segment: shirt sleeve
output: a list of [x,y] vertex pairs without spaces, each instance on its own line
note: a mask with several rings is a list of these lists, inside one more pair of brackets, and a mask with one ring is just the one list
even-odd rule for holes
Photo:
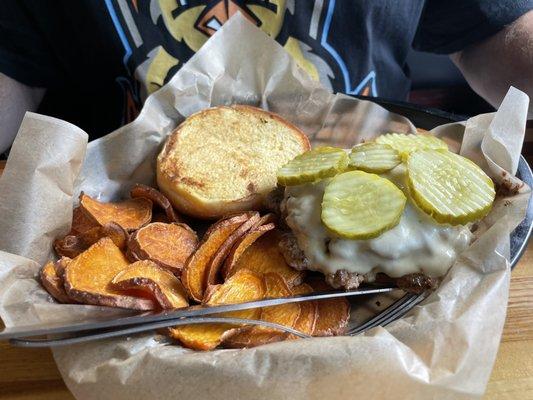
[[533,0],[426,0],[425,7],[422,13],[416,35],[412,46],[417,50],[442,54],[450,54],[461,50],[470,45],[483,40],[495,34],[533,8]]
[[57,82],[58,70],[49,39],[42,24],[42,20],[36,17],[40,5],[35,6],[25,0],[2,0],[2,9],[0,13],[0,72],[28,86],[50,88]]

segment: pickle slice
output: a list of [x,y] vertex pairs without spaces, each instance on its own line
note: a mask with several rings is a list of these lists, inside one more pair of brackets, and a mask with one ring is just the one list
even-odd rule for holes
[[485,216],[490,210],[495,197],[495,190],[493,181],[487,176],[481,168],[469,159],[445,150],[423,150],[412,153],[407,161],[408,186],[413,200],[421,209],[434,218],[437,222],[457,225],[475,221]]
[[350,171],[338,175],[329,182],[325,189],[322,205],[322,221],[328,229],[342,238],[351,239],[368,239],[376,237],[397,225],[400,220],[406,202],[406,198],[402,191],[390,181],[377,175],[359,171]]
[[441,149],[448,150],[447,144],[443,141],[435,136],[429,135],[402,134],[396,133],[389,133],[377,137],[375,142],[381,144],[388,144],[399,152],[402,158],[405,160],[409,154],[413,152],[413,151],[429,149]]
[[349,168],[361,170],[366,172],[377,173],[382,173],[391,170],[402,162],[399,152],[387,144],[369,143],[363,143],[352,148],[349,158],[350,159]]
[[297,156],[278,170],[277,175],[278,183],[284,186],[290,186],[317,181],[321,179],[332,177],[341,171],[345,169],[348,163],[348,156],[345,151],[339,148],[329,147],[320,147]]

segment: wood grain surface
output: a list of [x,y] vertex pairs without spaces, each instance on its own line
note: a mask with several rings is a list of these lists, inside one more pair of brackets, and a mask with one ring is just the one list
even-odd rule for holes
[[[531,243],[512,274],[507,317],[501,344],[491,378],[484,399],[488,400],[513,399],[533,399],[533,247]],[[59,400],[74,399],[64,384],[54,362],[50,351],[46,349],[24,349],[12,347],[5,342],[0,342],[0,399],[27,400]],[[0,175],[4,165],[0,160]]]

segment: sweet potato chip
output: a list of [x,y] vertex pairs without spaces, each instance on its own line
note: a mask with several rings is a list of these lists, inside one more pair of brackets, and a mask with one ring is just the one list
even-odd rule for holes
[[[206,300],[210,305],[238,303],[262,299],[265,294],[265,286],[263,280],[256,274],[243,268],[239,272],[222,284],[209,287],[207,294]],[[240,326],[231,324],[216,324],[189,325],[179,326],[169,329],[169,335],[173,338],[180,341],[185,347],[200,350],[210,350],[215,348],[224,340],[238,333],[241,328]],[[217,314],[217,316],[250,319],[257,319],[261,313],[261,309],[251,309],[221,314]]]
[[176,274],[180,273],[188,259],[198,245],[198,239],[196,234],[189,226],[179,223],[174,223],[168,224],[159,222],[155,222],[147,225],[136,231],[131,237],[128,243],[128,250],[127,255],[132,261],[139,260],[150,260]]
[[[333,298],[335,299],[317,300],[318,308],[318,316],[313,333],[313,336],[331,336],[342,335],[346,330],[350,316],[350,304],[346,298]],[[308,282],[315,292],[321,292],[333,290],[323,279],[311,279]]]
[[237,325],[222,323],[218,324],[214,323],[208,323],[204,324],[198,324],[178,326],[169,329],[169,334],[173,339],[177,340],[185,347],[196,350],[201,350],[205,351],[215,349],[226,337],[230,337],[236,333],[238,329]]
[[209,263],[207,274],[207,286],[217,283],[219,276],[219,271],[224,261],[230,252],[235,243],[254,226],[255,226],[260,219],[260,215],[256,212],[252,212],[247,220],[240,225],[224,242],[215,253]]
[[130,196],[135,199],[136,198],[142,198],[150,200],[154,204],[158,205],[162,209],[163,209],[167,217],[167,222],[183,222],[183,220],[175,211],[167,197],[157,190],[149,186],[141,184],[137,184],[133,186],[130,192]]
[[231,270],[235,267],[239,258],[249,246],[250,246],[264,234],[269,231],[275,228],[274,223],[269,223],[251,229],[247,232],[236,242],[226,258],[223,266],[221,270],[222,276],[225,278],[230,275]]
[[101,239],[87,250],[68,263],[64,271],[65,287],[68,296],[82,303],[88,304],[144,310],[155,309],[153,300],[125,295],[112,287],[111,280],[120,272],[128,267],[129,262],[112,240],[106,237]]
[[68,235],[61,239],[56,240],[53,245],[56,252],[59,256],[73,258],[80,254],[103,237],[110,237],[116,245],[121,249],[125,249],[128,238],[127,232],[119,225],[113,222],[111,222],[103,226],[97,226],[73,235]]
[[170,223],[174,221],[170,221],[165,213],[161,211],[154,211],[152,214],[152,221],[150,222],[155,222]]
[[57,275],[54,267],[54,263],[50,261],[41,268],[40,272],[40,276],[41,284],[52,297],[56,300],[61,303],[66,303],[71,302],[65,291],[63,284],[63,280]]
[[[295,329],[301,332],[309,335],[313,335],[314,330],[316,322],[318,318],[318,301],[306,301],[300,303],[301,310],[300,314],[293,327]],[[299,295],[308,294],[313,292],[313,288],[307,284],[303,283],[291,289],[294,295]],[[290,334],[288,339],[297,339],[298,337],[294,335]]]
[[111,283],[114,288],[120,290],[129,290],[136,289],[148,292],[154,297],[163,309],[174,309],[188,306],[187,295],[180,280],[167,270],[159,266],[150,260],[136,261],[120,272],[112,279]]
[[[288,333],[272,328],[260,326],[250,326],[231,336],[224,339],[224,346],[234,348],[251,347],[283,340],[288,337]],[[301,312],[301,308],[299,303],[289,303],[283,305],[268,307],[264,307],[261,312],[261,320],[287,326],[293,328]],[[265,298],[275,298],[291,296],[293,293],[283,278],[283,277],[275,273],[266,273],[263,277],[266,289]]]
[[64,285],[64,272],[66,267],[72,260],[71,258],[62,256],[59,260],[54,263],[54,269],[57,276],[62,281],[62,285]]
[[263,235],[244,250],[239,257],[233,259],[232,264],[225,268],[226,276],[230,276],[241,268],[246,268],[262,274],[270,272],[276,273],[282,276],[287,283],[292,287],[301,283],[306,272],[296,270],[290,267],[286,262],[280,250],[278,245],[280,238],[280,231],[274,230]]
[[73,211],[73,217],[70,231],[67,235],[75,235],[86,231],[99,225],[96,222],[87,216],[85,214],[82,210],[80,206],[76,206]]
[[210,262],[219,249],[230,236],[234,232],[246,221],[250,218],[251,213],[243,213],[218,221],[209,228],[198,248],[188,259],[182,272],[181,279],[191,298],[197,301],[202,301],[207,284],[207,275],[209,270]]
[[151,221],[152,211],[152,202],[144,198],[131,199],[116,203],[104,203],[94,199],[87,195],[81,192],[80,199],[80,206],[85,215],[90,218],[99,225],[103,226],[111,222],[115,222],[126,230],[130,231],[138,229]]
[[266,225],[269,224],[273,224],[276,222],[277,218],[274,213],[269,213],[264,215],[263,215],[252,228],[254,229],[260,226]]

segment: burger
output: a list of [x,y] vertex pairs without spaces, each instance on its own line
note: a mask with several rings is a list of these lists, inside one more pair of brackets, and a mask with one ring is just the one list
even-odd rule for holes
[[335,288],[355,289],[364,282],[394,284],[407,291],[418,293],[435,288],[458,257],[473,241],[475,223],[489,212],[495,197],[494,183],[473,161],[449,151],[444,141],[429,135],[386,134],[378,137],[374,142],[360,144],[349,150],[328,147],[318,148],[296,157],[277,171],[281,190],[280,213],[287,227],[280,245],[284,258],[293,268],[317,271],[324,274],[327,282]]

